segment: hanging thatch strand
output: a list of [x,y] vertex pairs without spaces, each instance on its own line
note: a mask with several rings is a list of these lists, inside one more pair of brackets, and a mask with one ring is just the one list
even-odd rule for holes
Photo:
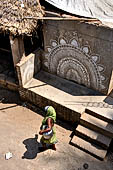
[[37,20],[31,19],[22,19],[28,16],[37,17],[42,17],[44,14],[44,12],[40,5],[39,0],[0,0],[0,31],[3,32],[7,32],[13,35],[28,35],[32,34],[32,32],[36,29],[38,22],[37,24]]

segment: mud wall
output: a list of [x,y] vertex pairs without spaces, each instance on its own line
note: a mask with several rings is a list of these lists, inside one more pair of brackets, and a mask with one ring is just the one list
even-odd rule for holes
[[113,30],[110,29],[102,26],[98,26],[91,24],[86,23],[82,23],[78,21],[59,21],[49,20],[44,22],[44,27],[43,31],[44,37],[44,53],[42,59],[42,68],[46,71],[59,76],[76,82],[101,92],[107,94],[109,87],[113,66]]

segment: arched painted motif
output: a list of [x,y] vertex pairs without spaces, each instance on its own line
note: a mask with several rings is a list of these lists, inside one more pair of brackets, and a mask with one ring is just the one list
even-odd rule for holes
[[97,54],[91,54],[91,48],[87,45],[86,45],[82,47],[76,37],[74,37],[68,41],[63,37],[61,37],[57,40],[59,41],[53,40],[51,40],[50,43],[51,45],[47,47],[47,53],[45,56],[45,61],[44,63],[50,72],[59,76],[65,78],[69,80],[72,80],[81,84],[85,85],[85,86],[93,88],[97,90],[105,90],[104,82],[106,79],[103,74],[103,73],[105,69],[103,65],[99,64],[100,58],[101,57]]

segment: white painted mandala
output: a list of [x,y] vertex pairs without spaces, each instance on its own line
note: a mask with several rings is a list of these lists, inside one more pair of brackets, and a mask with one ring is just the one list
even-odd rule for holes
[[74,37],[68,41],[66,38],[62,37],[61,39],[61,37],[57,40],[59,41],[53,40],[51,40],[50,43],[51,45],[47,47],[46,46],[47,52],[45,58],[44,64],[48,69],[48,71],[61,77],[70,80],[72,80],[78,83],[97,90],[105,90],[105,88],[104,83],[106,79],[103,74],[103,73],[105,69],[101,64],[98,64],[100,60],[100,56],[96,54],[91,54],[91,50],[89,45],[86,45],[82,47],[81,46],[77,38],[75,37]]

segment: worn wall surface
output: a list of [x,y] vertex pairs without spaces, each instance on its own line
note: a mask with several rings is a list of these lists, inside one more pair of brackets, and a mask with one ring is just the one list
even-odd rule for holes
[[43,96],[42,96],[37,93],[37,94],[29,90],[24,88],[20,88],[19,90],[20,96],[22,100],[26,101],[26,100],[36,105],[41,108],[43,108],[48,105],[50,106],[52,105],[55,109],[57,113],[57,117],[61,119],[72,123],[74,122],[78,122],[80,119],[81,114],[80,113],[70,109],[69,108],[64,106],[61,104],[57,103],[54,101],[48,99]]
[[22,87],[32,79],[34,75],[38,73],[40,70],[41,65],[40,62],[40,57],[41,53],[40,50],[37,50],[35,51],[26,57],[23,57],[21,61],[16,65],[17,72],[19,83],[20,86]]
[[43,31],[44,35],[44,53],[42,59],[42,68],[47,71],[51,73],[59,76],[79,83],[86,86],[104,93],[107,94],[108,91],[111,78],[113,66],[113,30],[106,27],[99,26],[93,25],[95,24],[82,23],[78,21],[59,21],[49,20],[44,22],[44,27]]

